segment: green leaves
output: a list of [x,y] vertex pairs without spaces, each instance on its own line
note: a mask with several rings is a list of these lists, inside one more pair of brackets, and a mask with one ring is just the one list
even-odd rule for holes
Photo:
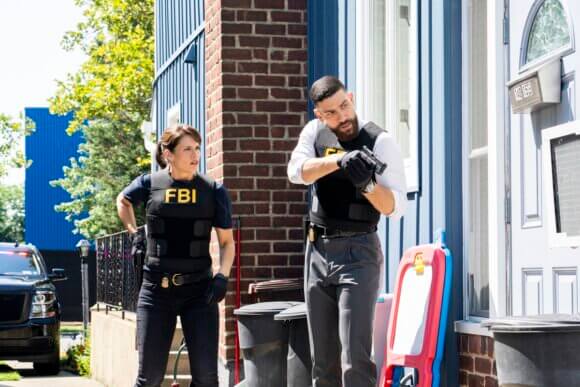
[[85,142],[79,146],[78,157],[71,159],[70,165],[64,168],[64,177],[50,183],[64,189],[71,195],[71,201],[59,204],[55,210],[66,212],[68,220],[75,222],[76,230],[88,238],[92,238],[121,230],[122,226],[116,214],[115,199],[119,192],[133,179],[150,168],[150,156],[144,148],[140,125],[149,118],[154,70],[153,0],[76,0],[76,4],[84,8],[84,20],[77,25],[77,30],[68,32],[63,39],[62,46],[68,50],[79,49],[87,54],[87,59],[75,74],[69,74],[65,80],[59,81],[56,95],[50,100],[52,113],[64,114],[73,110],[74,116],[67,130],[68,134],[83,131]]
[[9,186],[0,186],[0,241],[19,242],[23,241],[24,235],[24,200],[23,187],[16,185],[11,185]]
[[74,110],[74,117],[68,129],[69,133],[80,129],[85,121],[97,119],[130,121],[134,119],[141,120],[149,115],[149,102],[154,72],[153,0],[88,0],[76,2],[85,8],[84,12],[85,20],[77,25],[77,30],[66,34],[61,45],[67,50],[80,49],[89,57],[76,74],[69,74],[66,80],[58,82],[57,94],[51,99],[51,112],[63,114]]
[[24,154],[24,137],[34,131],[34,124],[30,119],[22,120],[15,120],[9,116],[0,113],[0,177],[5,176],[9,168],[16,168],[27,167],[31,162],[26,160]]

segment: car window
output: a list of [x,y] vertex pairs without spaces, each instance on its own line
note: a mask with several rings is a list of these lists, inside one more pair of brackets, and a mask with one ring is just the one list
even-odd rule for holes
[[39,260],[36,256],[29,252],[0,251],[0,275],[6,275],[4,276],[14,275],[18,276],[27,275],[39,275],[42,273],[42,269]]

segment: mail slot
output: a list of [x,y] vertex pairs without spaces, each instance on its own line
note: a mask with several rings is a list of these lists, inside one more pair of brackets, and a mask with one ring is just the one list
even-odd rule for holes
[[561,91],[561,64],[559,59],[558,59],[526,72],[522,74],[507,84],[509,91],[511,104],[513,113],[529,113],[541,109],[550,105],[560,103]]

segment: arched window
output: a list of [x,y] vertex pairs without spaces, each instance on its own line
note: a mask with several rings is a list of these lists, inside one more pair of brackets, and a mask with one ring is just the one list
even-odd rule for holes
[[531,11],[526,24],[526,28],[523,38],[524,38],[521,62],[521,67],[528,68],[549,58],[563,55],[569,52],[573,48],[573,44],[571,30],[566,12],[562,4],[559,0],[542,0],[535,3]]

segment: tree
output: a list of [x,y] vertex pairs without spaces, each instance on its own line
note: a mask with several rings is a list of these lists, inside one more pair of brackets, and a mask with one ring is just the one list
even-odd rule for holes
[[87,59],[76,73],[67,75],[66,80],[58,82],[57,94],[51,99],[51,112],[61,114],[73,111],[74,115],[66,132],[82,131],[86,142],[79,146],[79,156],[71,161],[70,166],[64,168],[64,177],[52,182],[53,186],[60,186],[70,194],[72,200],[58,205],[57,210],[65,212],[67,220],[74,221],[76,230],[88,238],[92,238],[121,230],[121,225],[117,218],[114,202],[119,191],[135,177],[150,168],[150,157],[144,147],[140,127],[143,121],[148,120],[154,71],[153,0],[76,0],[76,4],[84,10],[84,20],[77,25],[77,29],[66,34],[63,40],[63,47],[68,50],[80,49],[87,55]]
[[[133,178],[142,173],[143,163],[135,163],[133,159],[134,155],[119,144],[138,144],[142,147],[143,140],[139,131],[125,130],[116,126],[109,121],[97,120],[84,127],[86,142],[79,145],[79,158],[71,158],[71,165],[64,168],[64,178],[50,182],[52,186],[60,186],[71,195],[72,201],[59,204],[55,209],[67,213],[66,220],[73,221],[79,232],[88,237],[92,238],[120,230],[122,225],[116,214],[115,201],[116,196],[125,185]],[[137,211],[138,221],[143,222],[142,213]]]
[[0,241],[23,241],[24,235],[24,209],[23,190],[21,186],[13,185],[7,186],[0,186]]
[[23,149],[23,141],[25,136],[31,133],[34,129],[34,123],[30,120],[26,120],[24,126],[21,121],[17,121],[7,115],[0,113],[0,178],[5,176],[10,168],[18,168],[27,167],[30,163],[25,160]]

